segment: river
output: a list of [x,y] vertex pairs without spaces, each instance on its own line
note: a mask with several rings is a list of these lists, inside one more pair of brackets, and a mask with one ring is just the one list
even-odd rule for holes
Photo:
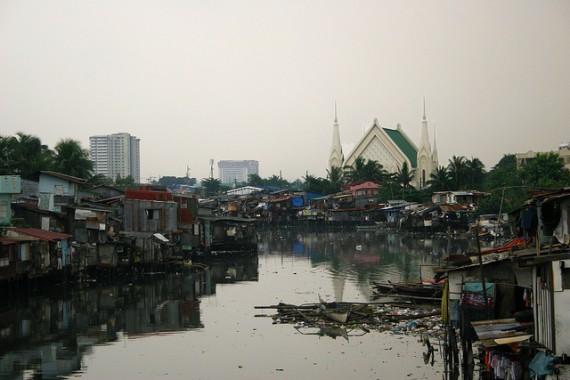
[[272,310],[260,310],[255,307],[283,302],[292,304],[315,303],[320,297],[328,301],[367,302],[373,300],[371,281],[399,281],[414,280],[426,274],[447,250],[466,251],[465,242],[436,239],[405,238],[372,232],[341,232],[313,233],[289,230],[261,231],[258,256],[218,258],[208,263],[210,269],[200,274],[157,274],[134,281],[97,281],[76,289],[57,287],[24,297],[4,294],[0,311],[0,379],[70,378],[93,379],[150,379],[163,378],[200,379],[347,379],[443,379],[443,366],[437,339],[431,342],[436,347],[434,364],[424,362],[425,349],[417,336],[376,331],[360,334],[356,330],[345,338],[302,333],[289,324],[275,324],[270,316]]

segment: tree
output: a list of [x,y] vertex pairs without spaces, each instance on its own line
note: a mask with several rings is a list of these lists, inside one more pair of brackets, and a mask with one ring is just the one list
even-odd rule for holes
[[53,166],[54,171],[76,177],[86,179],[90,177],[93,169],[93,163],[89,157],[89,152],[87,149],[83,149],[79,141],[70,139],[61,139],[56,145],[54,149],[55,153],[54,165]]
[[250,174],[248,177],[248,185],[257,187],[264,186],[264,182],[262,178],[257,174]]
[[266,182],[267,186],[273,186],[281,188],[289,188],[289,184],[287,180],[284,179],[280,176],[274,175],[266,179]]
[[466,184],[471,190],[476,189],[482,189],[486,172],[485,172],[484,168],[484,164],[477,158],[473,158],[466,160],[465,165],[466,172],[465,174]]
[[185,185],[192,186],[196,184],[196,178],[190,178],[186,176],[184,177],[167,176],[163,176],[159,178],[158,183],[159,184],[169,188],[173,188],[176,185]]
[[343,178],[343,172],[341,168],[336,166],[332,166],[330,170],[327,169],[327,179],[329,183],[330,187],[327,192],[328,193],[330,194],[335,193],[340,191],[341,189]]
[[311,175],[307,174],[304,178],[304,185],[303,190],[307,192],[315,193],[320,194],[326,194],[326,192],[329,182],[320,177],[315,177]]
[[398,168],[398,170],[395,176],[396,184],[404,189],[408,189],[412,188],[411,182],[413,181],[414,174],[415,170],[413,169],[409,169],[407,162],[403,162],[402,168]]
[[440,166],[434,171],[430,175],[430,179],[428,183],[431,192],[441,191],[445,191],[450,189],[450,177],[446,167]]
[[521,178],[519,170],[517,170],[516,156],[513,154],[508,154],[503,156],[499,162],[495,165],[485,177],[484,184],[484,189],[489,195],[478,204],[476,212],[479,214],[491,214],[500,212],[509,212],[519,208],[528,197],[528,195]]
[[484,183],[484,189],[487,191],[492,191],[499,188],[508,187],[523,186],[523,181],[521,177],[520,172],[517,168],[516,157],[514,154],[507,154],[502,157],[500,161],[496,164],[486,176]]
[[205,196],[210,196],[218,194],[221,188],[221,182],[219,179],[211,178],[203,178],[201,182],[201,184],[205,190]]
[[0,173],[5,174],[13,174],[14,166],[14,161],[13,163],[15,146],[17,144],[17,140],[12,136],[0,136]]
[[545,154],[538,153],[535,158],[522,165],[521,169],[521,176],[524,182],[528,187],[535,188],[553,188],[570,186],[570,171],[564,167],[564,164],[557,153],[554,152],[544,153]]
[[367,180],[372,181],[379,183],[383,182],[384,176],[384,170],[381,164],[374,160],[367,160],[363,168],[363,176],[362,180],[365,181]]
[[118,175],[115,181],[115,185],[120,186],[124,186],[126,187],[131,186],[135,184],[134,178],[133,177],[129,175],[128,177],[122,178],[119,176]]
[[86,182],[86,186],[91,187],[102,185],[112,186],[113,184],[113,180],[107,177],[102,174],[97,174],[88,178]]
[[13,160],[14,168],[12,172],[14,174],[19,174],[24,177],[40,171],[51,170],[53,165],[53,152],[45,145],[43,145],[38,137],[19,132],[16,135],[16,141],[13,152]]
[[467,169],[466,159],[463,155],[458,157],[454,155],[450,160],[449,158],[449,164],[447,168],[453,187],[452,191],[453,190],[460,190],[465,184],[465,180]]
[[385,176],[385,172],[382,165],[374,160],[367,160],[359,155],[355,160],[352,166],[345,166],[343,171],[344,177],[346,180],[346,182],[353,182],[374,181],[378,183],[382,182]]

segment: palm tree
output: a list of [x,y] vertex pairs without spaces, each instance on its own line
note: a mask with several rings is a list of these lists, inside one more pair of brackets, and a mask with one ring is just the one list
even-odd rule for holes
[[16,138],[13,161],[15,170],[14,172],[24,177],[39,171],[51,169],[53,164],[53,152],[45,145],[43,145],[38,137],[18,132]]
[[374,160],[367,160],[363,168],[363,176],[362,180],[367,180],[374,181],[380,183],[383,181],[385,174],[383,167],[381,164]]
[[248,185],[253,186],[258,186],[256,187],[263,186],[264,182],[262,178],[257,174],[250,174],[248,177]]
[[333,193],[340,191],[343,181],[343,172],[341,168],[336,166],[332,166],[330,170],[327,169],[327,178],[330,184],[330,188],[328,192]]
[[359,156],[354,160],[353,166],[348,165],[344,167],[343,172],[344,170],[344,176],[347,182],[357,182],[361,181],[365,174],[363,174],[366,161],[363,157]]
[[80,178],[90,178],[93,168],[93,163],[89,157],[89,152],[87,149],[83,149],[79,141],[71,139],[61,139],[54,148],[55,151],[54,170],[61,173]]
[[453,190],[458,190],[465,185],[465,179],[467,168],[466,160],[464,156],[460,156],[458,157],[454,155],[450,160],[449,158],[449,164],[447,168],[449,174],[453,184]]
[[344,171],[344,176],[347,182],[360,182],[368,180],[377,182],[381,183],[385,176],[385,172],[381,164],[374,160],[367,160],[359,155],[355,160],[352,166],[345,166]]
[[13,174],[14,166],[14,157],[15,147],[18,141],[12,136],[0,136],[0,172],[7,174]]
[[477,158],[473,158],[466,160],[466,175],[467,183],[470,187],[470,189],[477,189],[481,190],[486,173],[484,169],[484,164]]
[[329,185],[329,181],[324,179],[320,177],[315,177],[311,175],[307,174],[304,178],[304,185],[303,187],[304,191],[309,192],[321,194],[325,194]]
[[221,186],[221,182],[219,179],[211,178],[203,178],[201,182],[201,183],[205,190],[205,196],[209,196],[214,195],[220,191]]
[[399,167],[395,177],[396,181],[396,183],[404,189],[407,189],[412,188],[411,182],[413,181],[413,178],[415,170],[413,169],[409,169],[407,162],[404,162],[401,169]]
[[428,182],[431,191],[442,191],[449,190],[450,186],[450,177],[446,167],[439,166],[434,172],[430,174],[430,179]]

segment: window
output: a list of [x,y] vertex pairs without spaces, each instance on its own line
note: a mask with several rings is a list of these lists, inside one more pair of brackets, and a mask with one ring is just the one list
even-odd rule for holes
[[8,205],[7,201],[1,201],[0,204],[0,218],[7,218],[8,216]]
[[54,195],[58,195],[63,196],[64,194],[63,186],[61,185],[54,185]]
[[145,209],[146,215],[148,220],[156,220],[160,219],[160,210],[156,209],[147,209],[146,211]]

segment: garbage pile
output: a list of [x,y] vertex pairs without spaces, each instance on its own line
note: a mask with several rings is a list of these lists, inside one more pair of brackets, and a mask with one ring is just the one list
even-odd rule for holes
[[350,334],[362,335],[372,330],[392,332],[396,334],[417,335],[428,337],[439,338],[444,332],[440,309],[431,305],[394,305],[383,303],[318,302],[310,304],[294,305],[283,303],[267,306],[256,306],[255,309],[274,309],[277,313],[256,315],[260,317],[271,317],[274,324],[292,324],[301,334],[326,335],[334,338],[341,336],[347,339]]

